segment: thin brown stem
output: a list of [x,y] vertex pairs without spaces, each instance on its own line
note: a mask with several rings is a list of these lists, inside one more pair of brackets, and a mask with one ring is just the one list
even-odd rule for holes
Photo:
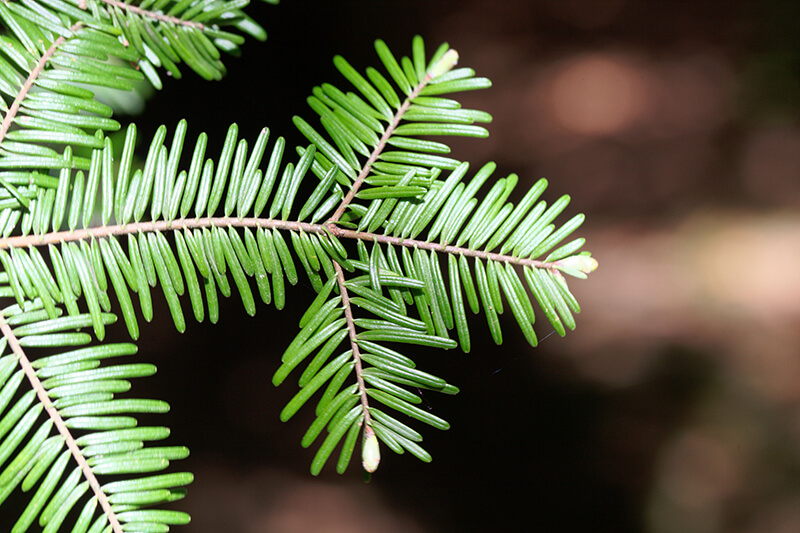
[[84,477],[88,482],[109,522],[114,533],[123,533],[123,529],[118,518],[92,469],[88,464],[86,459],[60,414],[54,406],[18,340],[4,316],[0,312],[0,330],[7,341],[9,346],[17,357],[20,365],[25,375],[28,379],[39,400],[60,434],[64,439],[68,449],[81,469]]
[[313,233],[321,233],[325,231],[322,225],[270,219],[256,218],[217,217],[197,219],[183,219],[175,221],[166,221],[144,222],[121,225],[113,225],[70,231],[53,232],[42,235],[32,235],[11,237],[0,240],[0,249],[15,248],[79,241],[86,239],[153,231],[166,231],[187,228],[191,229],[209,227],[256,227],[275,228],[294,231],[303,231]]
[[362,362],[359,347],[357,343],[357,335],[348,293],[345,283],[344,273],[338,262],[334,262],[334,266],[337,278],[342,304],[344,309],[355,366],[355,370],[360,399],[363,409],[363,424],[368,427],[371,425],[371,418],[365,382],[363,376]]
[[351,239],[365,240],[404,247],[417,248],[470,257],[538,268],[556,268],[555,264],[538,260],[516,257],[508,255],[472,249],[426,241],[382,235],[345,229],[337,226],[327,226],[330,232],[339,237]]
[[332,216],[329,218],[328,223],[334,223],[338,222],[349,204],[351,203],[364,181],[371,171],[372,165],[376,162],[383,151],[387,142],[397,127],[410,106],[413,99],[417,97],[422,89],[433,79],[427,74],[424,79],[416,86],[400,106],[387,127],[375,148],[364,165],[352,186]]
[[323,224],[316,224],[260,218],[212,217],[208,218],[186,219],[171,221],[142,222],[123,225],[113,225],[70,231],[53,232],[42,235],[19,236],[0,239],[0,249],[17,248],[78,241],[87,239],[154,231],[164,231],[210,227],[260,227],[320,234],[324,234],[329,231],[338,238],[369,241],[398,246],[423,249],[512,264],[537,268],[555,268],[555,264],[537,260],[437,243],[345,229],[329,223]]
[[179,25],[187,26],[202,30],[205,26],[201,23],[180,19],[180,18],[142,9],[140,7],[116,0],[101,0],[105,3],[133,13],[139,14],[144,17]]

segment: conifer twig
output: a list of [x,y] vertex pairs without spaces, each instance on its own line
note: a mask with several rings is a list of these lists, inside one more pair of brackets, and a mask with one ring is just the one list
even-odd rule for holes
[[73,458],[79,466],[84,477],[88,482],[97,500],[104,512],[114,533],[123,533],[123,528],[107,496],[103,491],[99,481],[62,417],[54,405],[31,363],[18,341],[16,336],[2,314],[0,312],[0,329],[9,346],[18,359],[20,366],[36,393],[39,400],[64,441]]
[[348,205],[351,203],[364,181],[372,170],[372,166],[378,159],[386,146],[388,140],[389,140],[405,114],[411,105],[413,101],[434,77],[430,70],[425,76],[409,94],[398,109],[384,132],[375,148],[370,155],[350,189],[332,216],[329,218],[328,223],[335,223],[340,219]]
[[359,347],[357,343],[357,335],[348,293],[345,283],[344,273],[339,263],[334,261],[334,265],[346,320],[355,366],[355,371],[360,399],[363,408],[364,422],[365,427],[371,425],[371,418],[365,381],[364,382],[361,357]]

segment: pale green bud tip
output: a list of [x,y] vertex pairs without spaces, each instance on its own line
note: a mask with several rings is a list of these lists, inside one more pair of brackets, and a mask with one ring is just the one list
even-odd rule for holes
[[365,471],[371,473],[376,471],[380,462],[380,452],[378,439],[371,427],[366,426],[364,434],[364,439],[362,447],[362,465]]
[[599,265],[596,259],[590,256],[582,255],[574,255],[555,262],[558,265],[568,270],[575,270],[583,273],[588,274],[596,270]]
[[428,71],[428,75],[432,80],[448,72],[457,64],[459,57],[458,52],[453,49],[449,49]]

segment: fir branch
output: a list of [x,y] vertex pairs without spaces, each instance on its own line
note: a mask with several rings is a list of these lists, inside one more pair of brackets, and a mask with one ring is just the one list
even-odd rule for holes
[[[426,74],[422,81],[417,84],[398,109],[380,139],[374,150],[373,150],[347,194],[328,221],[330,223],[336,223],[344,213],[348,205],[352,202],[361,186],[372,170],[372,166],[378,159],[386,146],[387,142],[391,137],[414,100],[435,76],[431,74],[436,70],[442,71],[436,75],[440,75],[447,70],[440,68],[438,63],[432,67]],[[447,69],[451,68],[455,64],[455,60],[452,60],[453,54],[457,60],[457,53],[451,49],[445,57],[453,63]]]
[[[83,318],[101,341],[112,306],[112,287],[132,339],[139,331],[132,293],[138,298],[144,320],[154,318],[150,289],[161,287],[178,331],[186,327],[181,297],[188,293],[196,320],[204,320],[217,321],[220,297],[238,291],[248,315],[255,313],[254,283],[263,302],[282,308],[286,300],[285,283],[297,284],[300,262],[318,296],[300,322],[301,331],[287,349],[272,382],[277,385],[315,351],[298,383],[301,389],[280,414],[285,422],[328,382],[317,408],[318,416],[302,441],[306,448],[324,431],[328,432],[311,466],[316,476],[344,437],[336,471],[345,472],[357,440],[362,435],[362,467],[372,473],[380,462],[379,440],[398,454],[405,450],[427,462],[432,457],[419,445],[422,435],[384,411],[384,407],[439,429],[449,429],[447,422],[419,407],[418,388],[456,394],[458,388],[417,368],[412,360],[382,342],[470,350],[465,302],[476,314],[483,307],[494,341],[503,342],[498,319],[504,298],[530,344],[537,345],[533,328],[536,300],[559,334],[576,326],[572,314],[581,311],[560,272],[582,277],[596,267],[596,261],[579,250],[585,239],[577,239],[545,255],[584,221],[581,214],[558,228],[553,222],[570,201],[564,197],[551,206],[537,200],[547,183],[541,179],[516,207],[506,201],[517,183],[516,176],[500,179],[481,200],[476,195],[495,168],[486,164],[467,185],[461,181],[470,165],[442,156],[450,151],[445,144],[418,138],[434,135],[485,136],[489,113],[461,109],[459,102],[437,96],[491,86],[467,68],[453,70],[459,54],[442,45],[428,63],[421,36],[414,39],[412,57],[397,62],[381,40],[375,46],[391,80],[370,68],[365,79],[340,57],[334,64],[367,100],[324,84],[309,101],[330,140],[299,117],[296,122],[312,146],[298,149],[299,162],[282,164],[285,140],[275,142],[266,170],[261,168],[269,136],[265,128],[251,150],[232,125],[219,158],[206,158],[207,137],[199,137],[188,172],[179,169],[187,125],[182,120],[170,145],[165,145],[166,126],[155,135],[142,169],[131,170],[136,127],[129,127],[117,172],[112,140],[102,132],[121,127],[98,111],[59,113],[66,126],[96,131],[35,132],[27,136],[8,131],[15,120],[21,128],[31,88],[49,75],[45,68],[71,69],[58,61],[73,34],[57,38],[31,71],[0,127],[0,143],[7,138],[11,156],[6,168],[27,168],[41,162],[47,172],[9,174],[0,229],[7,238],[0,238],[0,254],[7,277],[1,289],[23,307],[34,301],[36,314],[20,318],[34,322],[66,312],[76,316],[80,298],[89,311]],[[225,72],[216,50],[237,49],[238,41],[216,27],[218,21],[261,39],[248,20],[237,26],[239,2],[197,13],[203,4],[179,3],[187,20],[143,9],[120,0],[102,0],[117,24],[95,35],[92,21],[81,33],[101,39],[127,66],[99,73],[109,66],[76,37],[73,44],[100,86],[119,87],[144,76],[158,86],[157,65],[176,75],[181,61],[204,77],[215,80]],[[137,521],[135,512],[112,508],[93,473],[107,474],[70,434],[64,421],[72,411],[56,410],[39,378],[53,391],[38,365],[48,363],[28,360],[15,335],[24,336],[0,315],[0,330],[14,350],[7,363],[17,360],[94,492],[115,533]],[[28,157],[21,140],[49,143],[52,138],[67,146],[62,155],[51,150],[40,160]],[[159,49],[146,57],[125,19],[142,22]],[[311,196],[299,207],[301,182],[311,172],[320,180]],[[91,158],[71,156],[75,144],[94,148]],[[102,203],[102,226],[92,222],[98,197]],[[358,259],[351,257],[342,239],[357,243]],[[189,522],[160,515],[159,526]],[[51,244],[49,265],[37,248]],[[332,358],[348,336],[351,349]],[[94,514],[94,501],[88,501],[84,515]],[[449,178],[439,180],[440,170],[452,170]],[[114,237],[129,236],[127,249]],[[522,281],[514,266],[526,267]],[[444,269],[436,252],[447,255]],[[8,83],[16,88],[23,74]],[[355,268],[365,275],[344,275]],[[172,448],[162,448],[164,462]],[[87,120],[73,125],[75,115]],[[178,486],[192,481],[183,475]]]
[[123,528],[107,496],[103,491],[97,478],[60,414],[53,404],[27,356],[19,343],[17,338],[1,312],[0,315],[0,331],[7,340],[10,348],[17,356],[20,366],[47,413],[65,442],[73,458],[79,466],[84,477],[88,482],[107,518],[114,533],[123,533]]

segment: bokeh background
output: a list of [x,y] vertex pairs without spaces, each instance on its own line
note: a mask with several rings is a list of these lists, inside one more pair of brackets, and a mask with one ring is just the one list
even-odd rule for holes
[[[471,354],[422,352],[419,363],[463,390],[456,398],[426,395],[428,408],[453,424],[446,434],[427,429],[424,442],[435,458],[430,466],[387,451],[374,481],[365,485],[355,467],[342,477],[327,470],[316,480],[307,471],[313,452],[298,445],[309,415],[281,425],[277,414],[294,391],[273,388],[269,380],[313,291],[301,282],[283,313],[263,307],[250,319],[235,300],[228,303],[216,328],[194,325],[182,336],[172,332],[166,309],[156,310],[160,321],[144,331],[141,356],[158,364],[160,374],[147,380],[153,396],[170,400],[174,442],[188,444],[194,453],[184,466],[197,474],[184,508],[194,515],[190,533],[238,533],[528,531],[599,531],[663,533],[786,533],[800,531],[800,47],[800,4],[793,0],[748,1],[580,0],[396,0],[284,0],[280,6],[254,5],[251,12],[270,33],[266,44],[248,43],[241,58],[228,61],[230,75],[220,84],[207,84],[190,75],[153,96],[139,124],[144,133],[188,117],[191,133],[209,132],[210,147],[221,146],[228,123],[237,122],[243,135],[253,139],[264,124],[293,144],[304,143],[291,124],[291,115],[313,116],[304,101],[314,84],[345,84],[330,62],[339,53],[360,69],[380,65],[371,42],[382,37],[398,55],[409,53],[411,37],[419,32],[432,47],[445,40],[461,53],[462,64],[493,80],[493,89],[463,96],[464,104],[493,114],[490,139],[457,141],[454,152],[477,165],[496,160],[500,177],[515,171],[526,184],[547,176],[549,201],[567,192],[574,198],[569,210],[588,214],[581,232],[601,267],[586,281],[571,284],[583,307],[576,330],[563,339],[551,335],[534,350],[526,346],[511,317],[505,317],[505,345],[478,344]],[[481,319],[474,321],[475,337],[489,338]]]

